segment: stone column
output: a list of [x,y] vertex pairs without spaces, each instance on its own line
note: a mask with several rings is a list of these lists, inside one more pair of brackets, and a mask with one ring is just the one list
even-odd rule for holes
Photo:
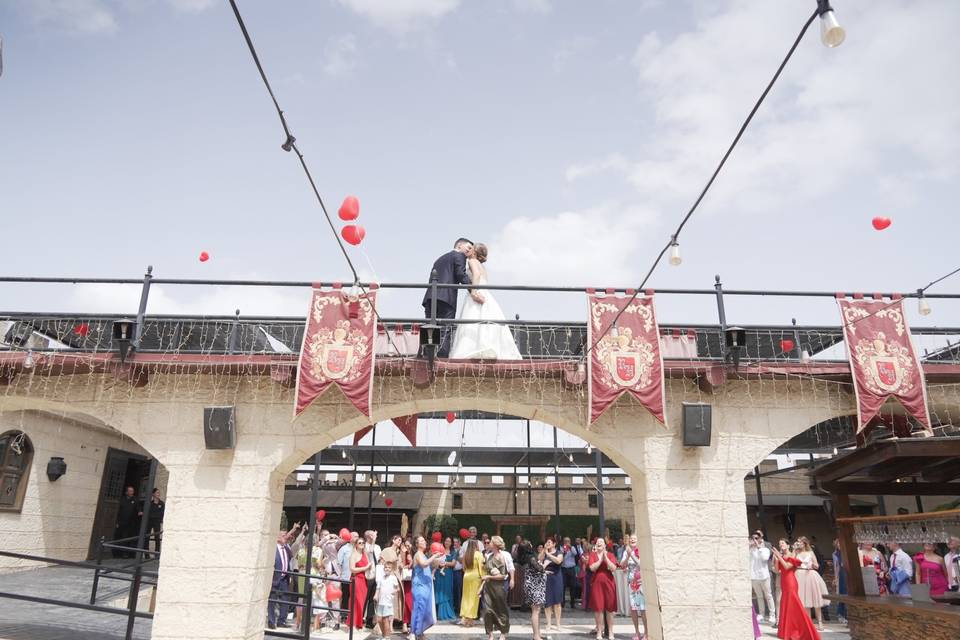
[[266,459],[263,464],[213,464],[202,455],[195,461],[169,465],[168,500],[157,596],[157,605],[152,634],[153,640],[192,638],[197,639],[242,640],[262,638],[266,620],[266,605],[273,568],[276,533],[271,523],[278,522],[283,492],[283,476],[273,472],[275,465]]

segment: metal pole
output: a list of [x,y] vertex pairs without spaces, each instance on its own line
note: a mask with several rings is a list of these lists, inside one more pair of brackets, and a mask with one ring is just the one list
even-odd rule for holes
[[[366,529],[368,530],[372,529],[372,498],[374,482],[374,474],[375,452],[372,448],[371,450],[370,459],[370,476],[368,486],[367,524]],[[376,425],[375,424],[371,430],[372,440],[371,447],[375,446]]]
[[142,567],[145,561],[145,555],[144,551],[146,534],[152,501],[151,500],[152,490],[155,483],[158,463],[155,458],[151,460],[148,476],[147,489],[144,496],[144,503],[137,543],[137,561],[134,574],[128,594],[128,616],[125,640],[132,640],[141,580],[142,576]]
[[356,460],[352,460],[353,464],[353,468],[351,485],[350,506],[348,520],[348,528],[353,532],[354,526],[354,515],[357,478],[357,465]]
[[558,440],[557,429],[554,425],[553,430],[554,460],[554,476],[555,480],[554,484],[555,488],[554,494],[555,502],[555,513],[556,519],[555,527],[558,540],[561,533],[560,519],[560,490],[559,483],[558,450]]
[[725,331],[727,327],[726,320],[722,284],[719,275],[715,275],[715,284],[714,286],[718,310],[718,317],[720,325],[720,343],[721,355],[725,361],[726,359]]
[[101,536],[98,543],[96,562],[97,567],[95,570],[91,592],[90,602],[91,606],[96,604],[96,600],[100,575],[100,567],[102,564],[103,545],[105,541],[105,537]]
[[[300,571],[312,576],[312,552],[317,531],[317,524],[316,517],[318,497],[320,457],[319,453],[315,453],[313,457],[313,467],[311,487],[311,496],[309,517],[307,525],[308,529],[306,540],[307,549],[306,556],[306,567],[301,567]],[[309,640],[312,626],[312,598],[313,591],[310,578],[304,580],[305,587],[304,606],[301,616],[301,631],[305,639]]]
[[142,287],[137,317],[137,324],[135,330],[134,347],[139,349],[144,327],[144,319],[146,312],[149,294],[152,278],[152,265],[147,267],[144,277]]
[[602,461],[602,454],[599,448],[594,448],[595,461],[596,467],[596,480],[598,501],[599,537],[605,537],[605,510],[603,486]]
[[240,309],[236,309],[235,314],[235,319],[231,327],[228,342],[228,353],[233,354],[237,352],[237,344],[239,336],[240,320]]
[[514,486],[513,503],[513,514],[516,515],[518,514],[518,498],[519,486],[518,479],[517,468],[518,467],[514,466],[513,471]]
[[532,515],[532,494],[533,480],[532,476],[530,455],[529,451],[531,447],[531,439],[530,420],[526,419],[526,426],[527,454],[526,452],[528,476],[527,474],[528,482],[527,488],[528,492],[527,494],[528,500],[528,515]]
[[[924,513],[924,510],[921,495],[915,495],[916,506],[917,508],[917,513]],[[915,485],[917,482],[917,478],[915,477],[911,480]]]
[[758,466],[755,466],[754,470],[758,507],[757,511],[760,529],[763,531],[765,539],[767,535],[767,530],[765,517],[765,513],[761,483],[760,471]]

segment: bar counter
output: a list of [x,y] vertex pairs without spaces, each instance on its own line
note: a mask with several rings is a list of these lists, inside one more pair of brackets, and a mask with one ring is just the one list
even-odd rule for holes
[[925,602],[915,602],[909,598],[890,596],[857,596],[830,594],[827,599],[847,604],[848,619],[851,640],[960,640],[960,606],[955,605]]

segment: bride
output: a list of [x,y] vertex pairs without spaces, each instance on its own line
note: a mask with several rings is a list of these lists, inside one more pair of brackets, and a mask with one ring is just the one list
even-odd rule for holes
[[[457,319],[475,321],[470,323],[458,325],[449,357],[454,359],[515,360],[522,359],[509,327],[502,323],[505,317],[500,307],[489,290],[471,290],[460,311]],[[486,269],[483,265],[486,261],[488,252],[485,244],[479,243],[467,252],[468,264],[472,283],[478,285],[487,285]]]

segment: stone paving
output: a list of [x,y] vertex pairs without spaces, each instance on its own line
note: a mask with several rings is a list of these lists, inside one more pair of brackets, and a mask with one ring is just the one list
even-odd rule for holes
[[[66,607],[0,598],[0,640],[122,640],[125,636],[127,620],[125,616]],[[94,572],[86,569],[67,567],[45,567],[9,573],[0,574],[0,591],[25,595],[31,595],[71,602],[88,604]],[[102,578],[98,590],[97,605],[125,607],[130,582]],[[139,619],[135,623],[133,636],[139,640],[148,640],[151,633],[151,621]],[[119,566],[130,560],[110,560],[104,562],[104,566]]]

